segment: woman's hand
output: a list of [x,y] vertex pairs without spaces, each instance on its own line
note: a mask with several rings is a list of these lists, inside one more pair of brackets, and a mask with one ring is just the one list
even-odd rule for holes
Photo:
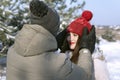
[[88,35],[88,30],[86,26],[83,30],[83,31],[80,41],[80,49],[85,48],[89,49],[92,54],[95,48],[96,36],[95,27],[93,25],[92,28],[89,34]]

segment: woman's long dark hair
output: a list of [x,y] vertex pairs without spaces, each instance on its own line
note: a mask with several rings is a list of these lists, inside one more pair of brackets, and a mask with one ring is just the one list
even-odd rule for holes
[[[78,62],[79,56],[80,44],[80,36],[79,36],[74,50],[72,52],[72,56],[70,60],[74,63],[77,64]],[[67,35],[66,37],[61,48],[61,52],[64,53],[68,50],[70,50],[70,49],[67,39]]]

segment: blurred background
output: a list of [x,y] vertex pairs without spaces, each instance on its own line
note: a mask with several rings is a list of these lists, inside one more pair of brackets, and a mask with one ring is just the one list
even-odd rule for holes
[[[110,74],[111,80],[120,80],[120,71],[118,72],[114,72],[116,71],[119,69],[120,69],[119,67],[115,67],[115,69],[113,65],[109,63],[110,58],[111,57],[107,56],[111,54],[105,54],[108,52],[104,47],[103,49],[102,41],[105,45],[105,46],[109,44],[105,44],[105,41],[110,44],[112,43],[117,45],[115,46],[119,46],[120,45],[120,14],[119,7],[120,9],[120,0],[41,0],[43,1],[49,5],[49,6],[54,8],[58,11],[61,20],[60,31],[64,29],[70,22],[81,15],[82,11],[87,10],[91,10],[93,13],[93,17],[90,24],[95,25],[96,29],[97,40],[96,44],[103,50],[105,56],[108,61],[108,66]],[[6,56],[8,49],[14,42],[15,37],[19,30],[22,28],[23,24],[29,23],[29,2],[32,0],[0,0],[1,1],[0,4],[0,77],[1,75],[0,80],[5,80],[6,58]],[[120,47],[117,47],[118,49],[115,47],[112,48],[116,48],[113,50],[117,50],[116,55],[117,56],[112,57],[112,59],[118,59],[115,61],[119,62],[118,58],[120,58],[120,54],[119,56],[118,54],[120,51]],[[120,63],[117,63],[116,66],[120,66]],[[110,50],[112,50],[111,48]],[[106,52],[104,52],[105,50]],[[114,52],[113,53],[114,55]]]

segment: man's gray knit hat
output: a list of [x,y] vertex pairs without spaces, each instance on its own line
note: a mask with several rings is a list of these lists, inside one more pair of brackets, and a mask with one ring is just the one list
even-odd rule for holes
[[[60,19],[58,13],[57,14],[56,10],[49,8],[46,4],[41,1],[38,2],[41,3],[40,6],[41,4],[45,6],[41,6],[46,8],[44,9],[47,9],[47,13],[44,14],[46,15],[38,16],[40,15],[36,16],[35,13],[31,12],[33,11],[35,10],[32,10],[31,11],[31,7],[30,9],[31,13],[30,14],[31,24],[37,24],[42,26],[46,29],[52,34],[55,36],[56,36],[59,29],[60,21]],[[34,2],[35,4],[34,3],[35,8],[37,3],[39,5],[37,1],[39,0],[35,0]],[[40,8],[40,7],[36,7],[39,8],[38,10],[37,8],[36,12],[37,10],[39,15],[40,10]],[[43,8],[42,7],[43,12],[45,12]]]

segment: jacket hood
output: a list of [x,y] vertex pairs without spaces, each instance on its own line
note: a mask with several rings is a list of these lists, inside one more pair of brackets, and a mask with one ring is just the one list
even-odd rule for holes
[[21,32],[20,30],[16,36],[15,40],[14,47],[17,53],[23,56],[33,56],[38,55],[45,52],[57,49],[57,43],[55,37],[48,31],[44,28],[42,26],[38,25],[25,24],[22,29]]

